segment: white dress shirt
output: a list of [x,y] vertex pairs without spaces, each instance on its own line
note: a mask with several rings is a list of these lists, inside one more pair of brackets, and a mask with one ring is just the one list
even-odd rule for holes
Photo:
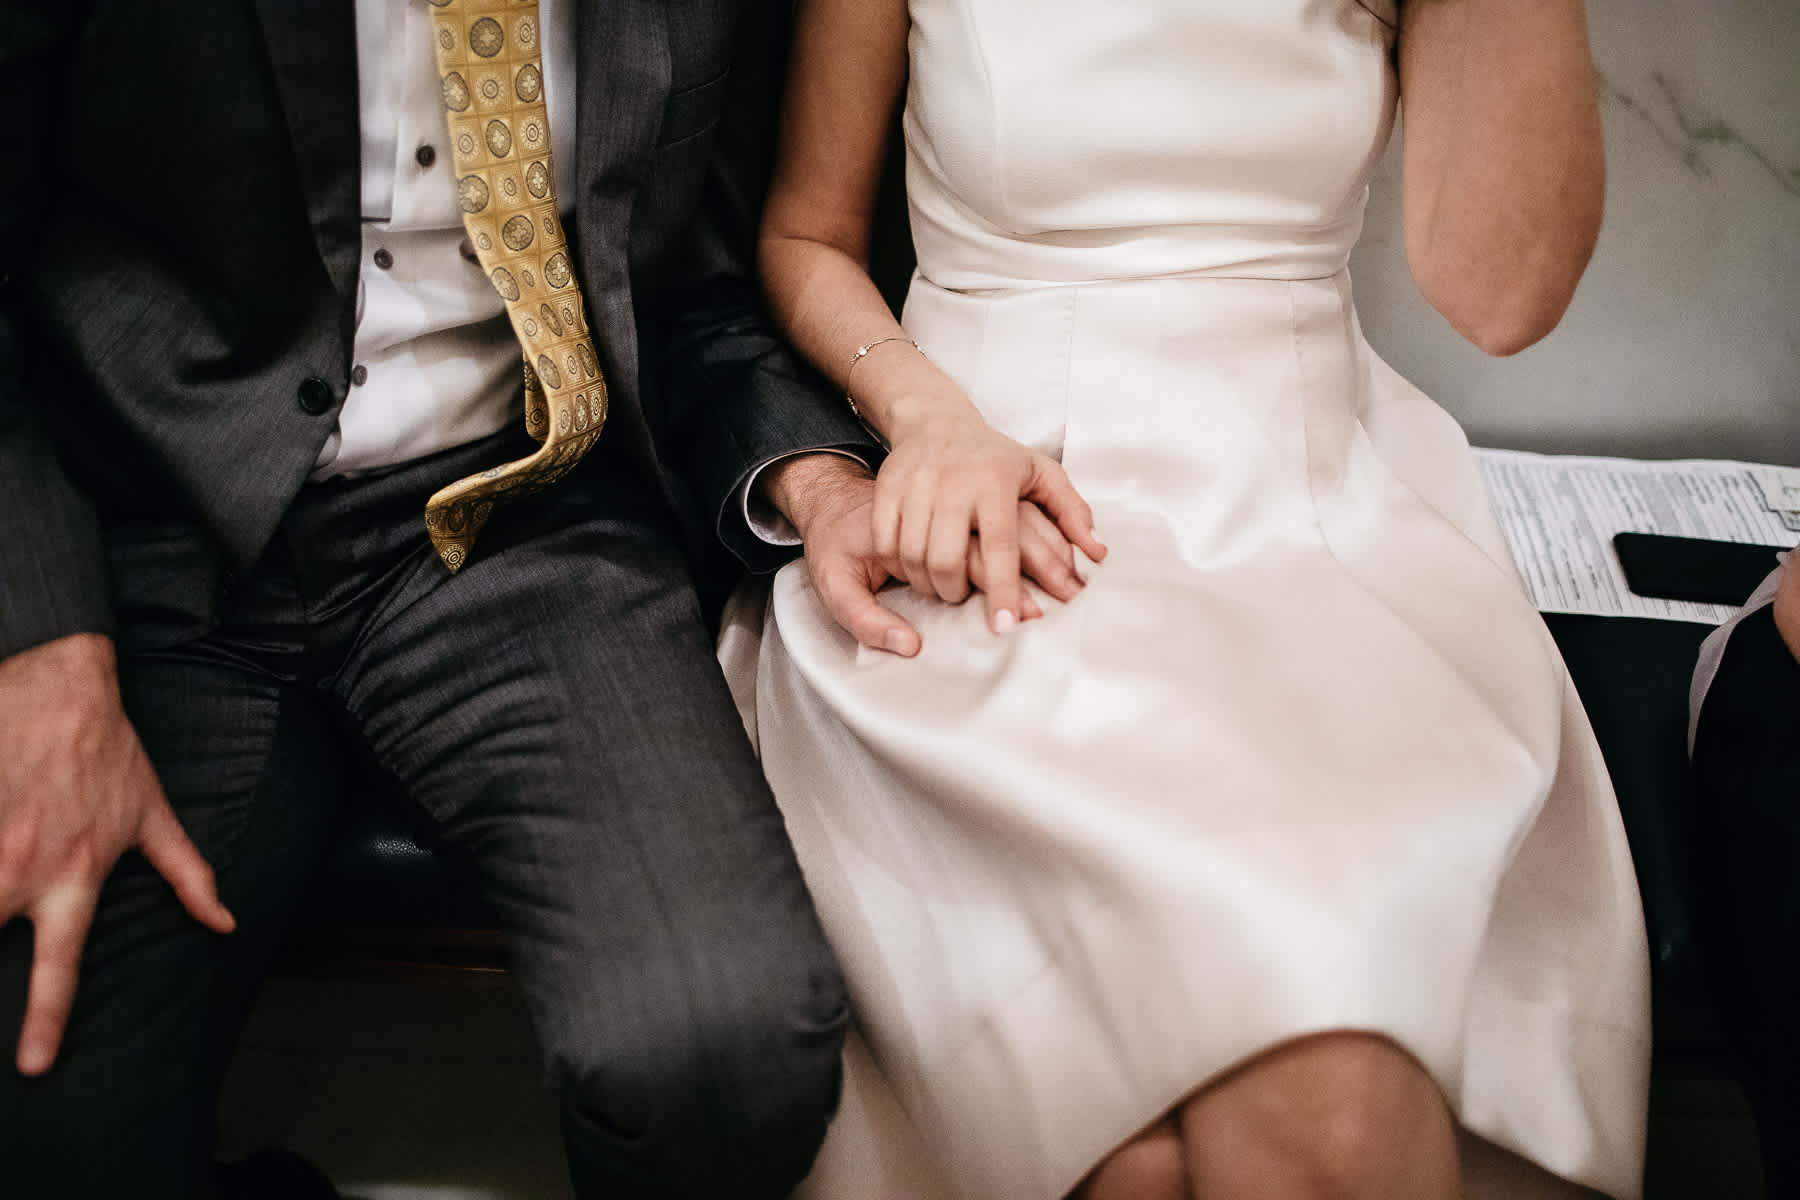
[[[451,164],[440,81],[432,45],[432,9],[426,0],[357,0],[356,18],[361,144],[362,242],[351,385],[337,425],[315,464],[314,479],[373,470],[453,447],[497,431],[520,416],[521,352],[500,299],[466,243]],[[556,192],[567,222],[572,212],[574,153],[574,12],[568,0],[540,0],[546,101],[550,120]]]

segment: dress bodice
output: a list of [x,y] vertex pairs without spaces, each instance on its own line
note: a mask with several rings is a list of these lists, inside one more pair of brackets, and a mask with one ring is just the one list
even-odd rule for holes
[[909,192],[920,270],[938,286],[960,290],[1027,287],[1110,279],[1192,274],[1298,279],[1331,275],[1343,266],[1361,225],[1367,180],[1390,132],[1397,90],[1392,62],[1394,0],[1129,0],[1115,5],[1072,0],[911,0],[910,80],[905,117]]

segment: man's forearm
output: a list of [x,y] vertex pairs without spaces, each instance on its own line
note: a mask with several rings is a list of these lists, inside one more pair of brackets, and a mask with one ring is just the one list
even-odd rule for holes
[[[0,157],[0,238],[8,247],[8,260],[0,266],[0,565],[0,660],[70,634],[111,632],[111,617],[106,575],[97,524],[87,499],[68,478],[51,444],[45,406],[62,398],[58,391],[26,387],[34,372],[26,361],[43,339],[26,325],[36,302],[29,292],[40,241],[29,236],[30,223],[41,218],[41,177],[56,131],[52,122],[34,119],[15,122],[11,153]],[[66,68],[89,4],[0,0],[0,108],[19,113],[36,111]]]
[[66,475],[37,413],[26,408],[16,368],[6,348],[11,334],[0,317],[0,564],[0,660],[71,633],[111,633],[112,617],[104,556],[97,521],[89,502]]

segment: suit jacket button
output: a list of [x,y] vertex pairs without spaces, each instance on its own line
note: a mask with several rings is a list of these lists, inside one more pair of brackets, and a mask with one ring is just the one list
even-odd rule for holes
[[306,413],[312,415],[321,415],[332,409],[336,399],[333,389],[324,379],[314,376],[303,380],[298,388],[297,395],[299,407]]
[[421,144],[415,151],[415,160],[421,168],[429,168],[434,165],[436,156],[435,148],[429,144]]

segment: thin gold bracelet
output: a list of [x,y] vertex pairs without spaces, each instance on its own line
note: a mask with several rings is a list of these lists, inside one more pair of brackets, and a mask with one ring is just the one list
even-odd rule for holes
[[889,342],[904,342],[912,346],[914,350],[923,355],[923,351],[915,340],[899,335],[889,335],[871,341],[858,347],[852,355],[846,373],[846,385],[845,400],[853,415],[867,426],[868,422],[860,410],[849,390],[852,375],[858,363],[874,349]]

